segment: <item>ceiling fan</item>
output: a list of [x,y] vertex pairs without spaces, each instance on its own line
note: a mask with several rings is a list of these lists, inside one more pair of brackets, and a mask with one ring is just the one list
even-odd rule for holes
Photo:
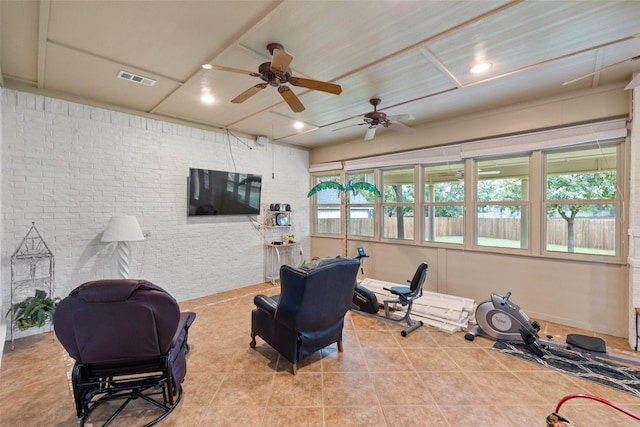
[[374,138],[378,126],[380,126],[404,133],[408,134],[415,133],[415,130],[400,122],[399,120],[409,121],[414,120],[413,116],[409,114],[389,116],[385,113],[377,110],[377,106],[381,103],[381,98],[373,98],[369,100],[370,104],[374,107],[374,111],[368,113],[362,116],[357,116],[363,118],[364,122],[356,125],[352,125],[337,129],[335,131],[343,129],[351,126],[368,125],[364,140],[370,140]]
[[240,69],[209,64],[206,68],[245,74],[262,79],[266,83],[260,83],[250,88],[231,100],[232,103],[242,103],[268,86],[276,87],[278,91],[284,100],[294,112],[302,112],[305,108],[298,97],[288,86],[284,86],[285,83],[290,83],[291,85],[338,95],[342,92],[341,86],[337,84],[305,78],[293,76],[290,67],[293,57],[290,53],[286,52],[281,44],[277,43],[271,43],[266,46],[272,57],[271,61],[262,63],[258,68],[258,72],[254,72]]
[[[630,61],[635,61],[640,60],[640,55],[638,55],[627,59],[610,64],[599,69],[593,72],[588,73],[581,76],[568,81],[563,82],[562,86],[568,85],[583,79],[601,72],[604,70],[618,65]],[[626,90],[631,89],[639,85],[640,85],[640,75],[632,79],[628,85],[623,88]]]

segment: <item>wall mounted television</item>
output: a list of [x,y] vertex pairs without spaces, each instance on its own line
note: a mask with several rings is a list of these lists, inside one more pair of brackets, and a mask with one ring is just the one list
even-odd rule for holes
[[262,176],[258,174],[237,173],[224,171],[190,168],[188,184],[188,216],[237,215],[260,215],[260,209]]

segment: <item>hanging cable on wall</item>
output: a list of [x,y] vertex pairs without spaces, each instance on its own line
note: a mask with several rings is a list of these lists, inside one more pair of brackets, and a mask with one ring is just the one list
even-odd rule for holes
[[[272,156],[272,180],[275,179],[275,147],[273,143],[274,135],[273,116],[271,119],[271,133],[270,137]],[[276,91],[271,91],[271,103],[273,106],[274,102],[274,92]]]

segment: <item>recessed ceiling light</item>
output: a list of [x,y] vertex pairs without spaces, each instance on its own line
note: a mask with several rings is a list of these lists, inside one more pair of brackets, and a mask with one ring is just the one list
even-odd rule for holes
[[297,129],[302,129],[304,127],[304,123],[299,121],[295,121],[297,122],[294,122],[294,127]]
[[202,67],[204,69],[211,69],[213,68],[211,64],[203,64]]
[[207,104],[211,104],[215,102],[215,98],[212,96],[208,94],[206,94],[201,96],[201,101]]
[[470,69],[471,73],[477,74],[482,73],[489,70],[489,69],[493,67],[491,63],[480,63],[475,65]]

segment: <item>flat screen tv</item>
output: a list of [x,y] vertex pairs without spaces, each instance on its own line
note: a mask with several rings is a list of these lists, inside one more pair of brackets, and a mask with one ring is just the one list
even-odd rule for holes
[[191,168],[189,176],[188,195],[188,216],[235,215],[259,215],[260,211],[261,191],[261,175]]

